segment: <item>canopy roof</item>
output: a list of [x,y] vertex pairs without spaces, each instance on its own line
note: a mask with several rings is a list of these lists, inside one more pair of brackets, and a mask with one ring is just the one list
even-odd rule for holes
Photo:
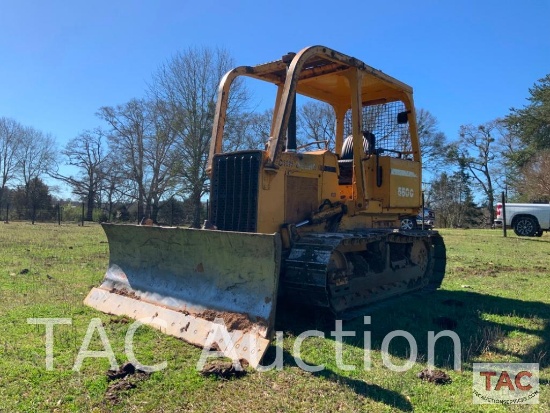
[[386,101],[399,100],[404,98],[403,94],[412,94],[412,88],[404,83],[368,65],[357,59],[332,50],[322,46],[312,46],[304,49],[297,54],[289,53],[280,60],[254,66],[248,66],[239,68],[242,74],[278,85],[284,84],[289,66],[302,66],[293,72],[297,79],[296,88],[297,93],[328,103],[334,106],[349,105],[351,101],[351,90],[348,78],[349,69],[358,68],[362,75],[361,92],[363,103],[367,104],[372,101],[376,103],[382,103]]

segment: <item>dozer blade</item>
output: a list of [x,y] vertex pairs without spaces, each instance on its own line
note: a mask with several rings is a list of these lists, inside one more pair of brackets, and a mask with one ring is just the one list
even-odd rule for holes
[[[281,255],[281,242],[278,234],[261,234],[146,226],[102,224],[108,239],[110,254],[109,266],[103,282],[99,288],[93,288],[85,300],[85,304],[106,313],[128,316],[198,346],[208,346],[231,358],[246,359],[254,368],[258,365],[269,343],[274,323]],[[212,346],[212,339],[217,337],[216,344]]]

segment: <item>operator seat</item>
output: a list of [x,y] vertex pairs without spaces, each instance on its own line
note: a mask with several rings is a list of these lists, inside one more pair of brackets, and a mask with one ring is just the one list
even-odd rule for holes
[[[340,160],[338,161],[340,173],[339,176],[339,185],[348,185],[352,183],[353,167],[353,136],[349,135],[343,142]],[[363,146],[365,154],[371,154],[375,146],[375,135],[369,131],[363,131]]]

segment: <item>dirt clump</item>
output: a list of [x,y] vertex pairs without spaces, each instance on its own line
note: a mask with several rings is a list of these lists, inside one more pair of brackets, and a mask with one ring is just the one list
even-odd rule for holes
[[114,324],[128,324],[132,321],[128,318],[129,317],[123,316],[119,317],[111,317],[109,321],[109,323]]
[[253,325],[252,321],[249,319],[247,314],[236,313],[230,312],[210,310],[206,310],[196,316],[209,321],[213,321],[217,318],[221,318],[224,322],[226,327],[229,331],[238,330],[245,332],[252,330]]
[[452,383],[452,379],[446,373],[441,370],[435,370],[425,369],[417,374],[417,377],[423,380],[436,384],[441,385],[448,384]]
[[121,380],[116,382],[109,385],[106,391],[104,399],[112,404],[118,404],[120,401],[120,393],[126,391],[136,388],[136,384],[126,380]]
[[124,288],[120,289],[112,288],[110,291],[110,293],[114,293],[119,295],[131,298],[139,301],[141,298],[133,291],[128,291],[128,290]]
[[242,377],[246,375],[245,365],[244,360],[239,363],[234,363],[230,361],[220,360],[212,360],[205,364],[200,373],[204,376],[215,376],[226,380],[234,377],[238,378]]
[[112,404],[118,404],[120,401],[121,394],[126,391],[136,388],[139,382],[146,380],[150,377],[150,373],[148,373],[135,367],[132,363],[128,362],[121,366],[118,370],[108,370],[106,373],[107,378],[110,383],[105,393],[104,399]]

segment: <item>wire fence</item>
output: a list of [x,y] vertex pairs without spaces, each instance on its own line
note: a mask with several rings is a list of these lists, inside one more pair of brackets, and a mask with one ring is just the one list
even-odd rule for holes
[[[29,208],[16,208],[9,205],[0,207],[0,221],[5,223],[14,222],[45,223],[60,225],[84,225],[91,222],[100,223],[104,222],[123,223],[141,223],[143,216],[139,220],[136,206],[118,206],[110,212],[106,209],[95,207],[92,211],[90,220],[85,203],[72,203],[70,204],[55,204],[48,208],[33,209]],[[464,224],[456,222],[456,214],[462,214],[459,205],[451,209],[452,214],[444,209],[438,210],[436,217],[430,217],[437,228],[494,228],[494,223],[488,222],[488,217],[479,211],[474,220]],[[181,207],[181,202],[168,202],[159,208],[156,224],[166,226],[191,226],[193,219],[192,213],[188,210]],[[207,218],[208,202],[204,202],[201,214],[201,223]]]
[[[82,224],[82,222],[86,221],[86,215],[82,214],[83,208],[75,205],[65,205],[57,204],[47,208],[33,208],[13,207],[10,205],[3,206],[0,212],[0,219],[5,223],[17,221],[29,221],[32,223],[38,222],[43,223],[57,223],[59,226],[63,223],[75,223]],[[99,222],[99,219],[93,219],[93,221]],[[94,217],[98,215],[95,212]]]
[[[33,223],[77,224],[82,226],[87,222],[96,222],[139,223],[143,220],[143,216],[139,217],[137,209],[133,206],[119,205],[109,210],[105,208],[94,207],[89,215],[86,203],[78,203],[63,204],[59,203],[46,208],[34,208],[14,207],[8,204],[0,207],[0,220],[6,223],[18,221],[25,221]],[[177,226],[189,226],[193,221],[193,216],[191,212],[182,207],[181,203],[176,201],[172,202],[168,201],[163,204],[158,210],[155,222],[162,225]],[[201,211],[201,219],[206,219],[207,203]],[[146,218],[151,214],[147,214]]]

